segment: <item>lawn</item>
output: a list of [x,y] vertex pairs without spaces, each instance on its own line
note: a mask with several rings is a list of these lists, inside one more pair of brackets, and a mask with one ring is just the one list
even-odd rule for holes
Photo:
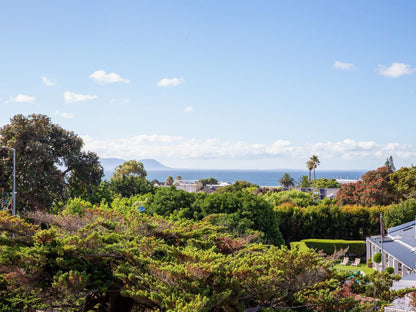
[[357,271],[363,271],[366,275],[375,272],[375,270],[371,268],[368,268],[366,264],[362,264],[362,263],[357,266],[346,265],[341,265],[337,264],[333,267],[337,270],[352,271],[350,272]]
[[[339,265],[340,261],[338,261],[333,267],[337,270],[341,270],[354,272],[355,271],[362,271],[366,274],[370,274],[374,272],[376,271],[372,268],[368,268],[367,265],[362,263],[357,266],[353,266],[349,265],[345,266],[346,265]],[[308,249],[308,248],[304,242],[293,242],[290,244],[292,249],[293,248],[299,248],[299,250],[303,250]]]

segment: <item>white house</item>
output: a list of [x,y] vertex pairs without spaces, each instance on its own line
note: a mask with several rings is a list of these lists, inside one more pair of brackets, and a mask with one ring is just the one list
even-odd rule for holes
[[[403,276],[403,277],[409,275],[413,272],[416,272],[416,233],[415,220],[389,229],[383,240],[383,248],[382,259],[385,268],[390,267],[394,267],[394,273]],[[368,237],[366,240],[366,247],[367,259],[373,259],[374,254],[382,251],[382,239],[381,235]],[[379,264],[374,264],[374,268],[380,272],[383,265]]]

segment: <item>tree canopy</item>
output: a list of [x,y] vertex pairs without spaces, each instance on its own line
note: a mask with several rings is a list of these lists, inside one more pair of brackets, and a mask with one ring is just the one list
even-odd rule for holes
[[210,178],[201,179],[197,182],[201,183],[201,189],[202,189],[207,185],[211,185],[209,184],[213,185],[218,184],[218,180],[214,178],[210,177]]
[[[17,205],[18,209],[26,208],[32,210],[47,210],[55,203],[73,196],[81,196],[88,197],[100,183],[103,176],[103,169],[99,162],[98,156],[94,153],[82,151],[83,143],[82,139],[72,132],[65,130],[58,125],[52,123],[48,116],[34,114],[26,117],[22,115],[17,115],[12,118],[10,123],[0,128],[0,144],[9,147],[16,149],[16,161]],[[0,178],[12,177],[13,161],[6,149],[0,149],[0,158],[7,160],[0,163]],[[5,191],[11,190],[13,180],[9,180]]]
[[279,180],[279,184],[286,188],[287,188],[291,187],[295,185],[294,180],[288,173],[285,173]]
[[391,175],[392,171],[387,167],[383,166],[375,170],[369,171],[362,176],[361,180],[355,183],[351,183],[345,184],[341,187],[336,196],[339,202],[344,205],[347,204],[359,204],[364,206],[387,205],[397,202],[397,196],[392,183],[391,182]]
[[144,168],[144,166],[142,162],[138,162],[135,160],[129,160],[127,161],[126,161],[122,164],[116,167],[115,171],[112,177],[112,179],[119,179],[123,176],[135,176],[141,178],[146,178],[147,174],[147,173]]
[[[406,292],[388,289],[395,277],[387,274],[379,274],[363,276],[357,274],[354,278],[357,284],[352,284],[349,273],[336,272],[331,267],[335,258],[322,257],[309,248],[305,250],[281,248],[253,243],[254,236],[241,236],[235,239],[220,226],[216,226],[205,220],[198,222],[187,220],[170,221],[164,218],[147,216],[134,209],[123,212],[103,206],[94,208],[83,208],[82,217],[65,210],[57,216],[39,212],[30,214],[31,219],[48,226],[43,229],[0,211],[0,310],[12,312],[23,311],[31,312],[55,309],[69,311],[115,311],[119,312],[146,311],[184,312],[207,311],[217,312],[270,311],[283,308],[300,309],[304,311],[361,311],[379,306]],[[379,298],[370,304],[362,303],[354,298],[358,296],[375,296]]]
[[133,196],[139,194],[144,194],[152,192],[153,188],[150,182],[146,179],[147,173],[144,168],[143,163],[133,160],[129,160],[118,166],[110,180],[110,184],[109,185],[110,189],[124,197],[128,197]]

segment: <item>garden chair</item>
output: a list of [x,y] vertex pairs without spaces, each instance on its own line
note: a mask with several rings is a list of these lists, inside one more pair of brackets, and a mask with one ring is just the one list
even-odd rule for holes
[[344,257],[344,258],[340,264],[341,265],[347,265],[349,261],[349,257]]
[[358,266],[360,263],[361,259],[359,258],[355,258],[355,261],[350,265],[354,266]]

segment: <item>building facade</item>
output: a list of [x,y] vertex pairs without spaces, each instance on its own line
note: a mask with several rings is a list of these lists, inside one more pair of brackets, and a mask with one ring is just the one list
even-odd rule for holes
[[409,275],[413,272],[416,272],[416,233],[415,220],[389,229],[383,239],[381,235],[371,236],[366,239],[366,248],[367,258],[372,260],[374,255],[377,253],[382,252],[382,262],[379,264],[374,263],[373,266],[376,270],[381,271],[382,269],[382,264],[384,264],[384,268],[391,267],[394,269],[394,273],[403,276],[403,277]]

